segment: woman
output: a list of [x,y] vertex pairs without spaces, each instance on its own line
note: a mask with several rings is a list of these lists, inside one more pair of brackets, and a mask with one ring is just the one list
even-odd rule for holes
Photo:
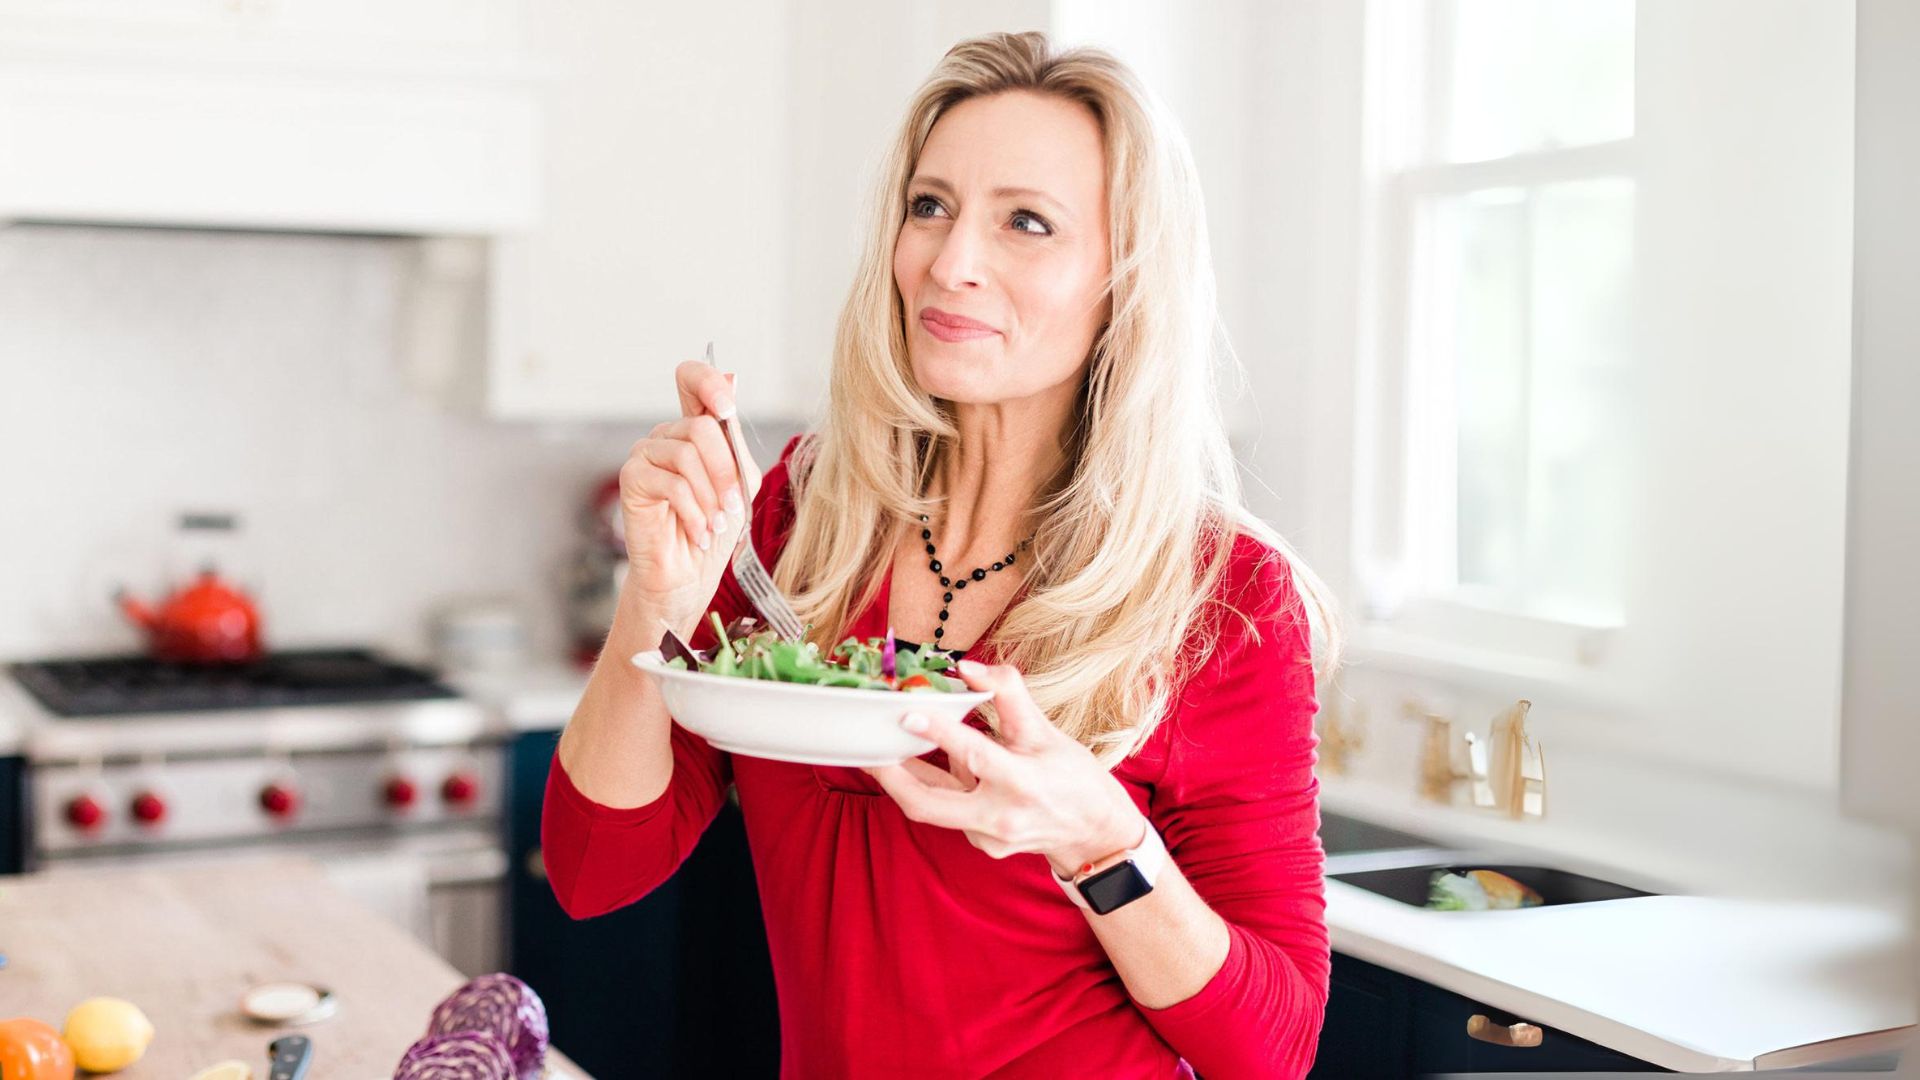
[[[1210,376],[1216,320],[1200,193],[1185,142],[1129,70],[1098,50],[1052,53],[1043,34],[972,39],[951,50],[916,96],[883,171],[873,232],[837,330],[828,418],[744,494],[715,418],[733,415],[732,378],[696,362],[677,371],[682,416],[637,443],[621,473],[630,567],[606,649],[555,755],[543,829],[551,886],[569,914],[585,918],[637,900],[672,875],[736,785],[760,887],[781,1008],[783,1075],[799,1077],[991,1076],[1297,1077],[1312,1064],[1330,968],[1316,802],[1312,627],[1328,627],[1321,588],[1281,540],[1243,510]],[[754,542],[822,646],[886,633],[955,650],[965,683],[995,695],[983,722],[901,721],[941,747],[928,758],[880,769],[809,767],[725,754],[671,723],[653,687],[626,659],[660,641],[662,620],[695,639],[709,606],[727,618],[752,611],[726,566],[749,500]]]

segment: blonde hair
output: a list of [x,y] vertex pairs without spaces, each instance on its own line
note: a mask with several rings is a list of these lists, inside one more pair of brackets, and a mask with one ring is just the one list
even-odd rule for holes
[[1215,345],[1232,362],[1219,324],[1200,184],[1188,145],[1171,116],[1130,70],[1110,54],[1089,47],[1054,52],[1044,34],[1033,32],[971,38],[950,49],[915,95],[877,178],[864,252],[836,330],[827,417],[789,462],[797,517],[774,574],[821,647],[832,646],[857,613],[874,603],[902,524],[939,511],[925,484],[958,438],[951,405],[922,392],[913,381],[892,257],[906,212],[906,188],[928,136],[944,111],[969,98],[1017,90],[1055,96],[1088,106],[1101,126],[1105,147],[1113,264],[1107,288],[1112,314],[1092,350],[1063,474],[1040,494],[1026,597],[1005,613],[988,644],[999,660],[1019,667],[1036,701],[1054,724],[1112,768],[1146,743],[1184,680],[1204,661],[1218,637],[1214,608],[1236,535],[1254,536],[1284,560],[1315,641],[1316,668],[1329,675],[1339,652],[1333,607],[1325,587],[1278,534],[1246,511],[1214,384]]

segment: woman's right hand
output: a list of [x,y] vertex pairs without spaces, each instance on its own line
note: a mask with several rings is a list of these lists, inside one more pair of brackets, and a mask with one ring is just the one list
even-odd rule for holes
[[682,418],[659,425],[633,446],[620,472],[621,508],[629,567],[624,589],[647,610],[667,619],[679,632],[688,632],[705,613],[745,524],[762,475],[743,445],[740,460],[750,488],[743,490],[728,443],[717,418],[734,416],[733,376],[703,362],[688,360],[675,369]]

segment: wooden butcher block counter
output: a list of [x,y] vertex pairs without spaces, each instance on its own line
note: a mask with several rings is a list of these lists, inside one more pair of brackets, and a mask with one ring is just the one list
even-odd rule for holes
[[[276,856],[196,866],[66,871],[51,875],[0,876],[0,952],[8,958],[0,973],[0,1017],[31,1016],[59,1028],[69,1008],[90,996],[120,997],[136,1003],[154,1024],[156,1036],[141,1061],[114,1075],[119,1080],[183,1080],[204,1067],[232,1058],[246,1062],[265,1078],[267,1044],[283,1034],[304,1033],[315,1047],[308,1080],[380,1080],[388,1077],[408,1046],[423,1035],[434,1006],[466,979],[417,940],[330,884],[317,864],[298,857]],[[332,989],[339,1009],[330,1019],[297,1027],[259,1025],[239,1013],[240,996],[252,985],[294,980]],[[554,1080],[586,1077],[557,1051],[548,1052],[548,1076]]]

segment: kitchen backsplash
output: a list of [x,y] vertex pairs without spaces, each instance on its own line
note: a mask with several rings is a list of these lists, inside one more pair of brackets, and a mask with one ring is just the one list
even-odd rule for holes
[[[512,596],[523,606],[540,653],[561,656],[564,570],[578,543],[575,522],[588,494],[654,423],[537,425],[496,421],[462,411],[410,380],[395,322],[409,264],[405,241],[370,238],[37,226],[0,227],[0,491],[0,659],[136,648],[141,641],[109,602],[117,583],[149,596],[165,593],[180,511],[231,511],[240,517],[233,574],[257,593],[270,645],[368,643],[413,656],[425,653],[427,612],[446,598],[475,594]],[[762,454],[797,427],[791,421],[763,417],[755,433]],[[662,388],[660,420],[677,413],[671,386]]]

